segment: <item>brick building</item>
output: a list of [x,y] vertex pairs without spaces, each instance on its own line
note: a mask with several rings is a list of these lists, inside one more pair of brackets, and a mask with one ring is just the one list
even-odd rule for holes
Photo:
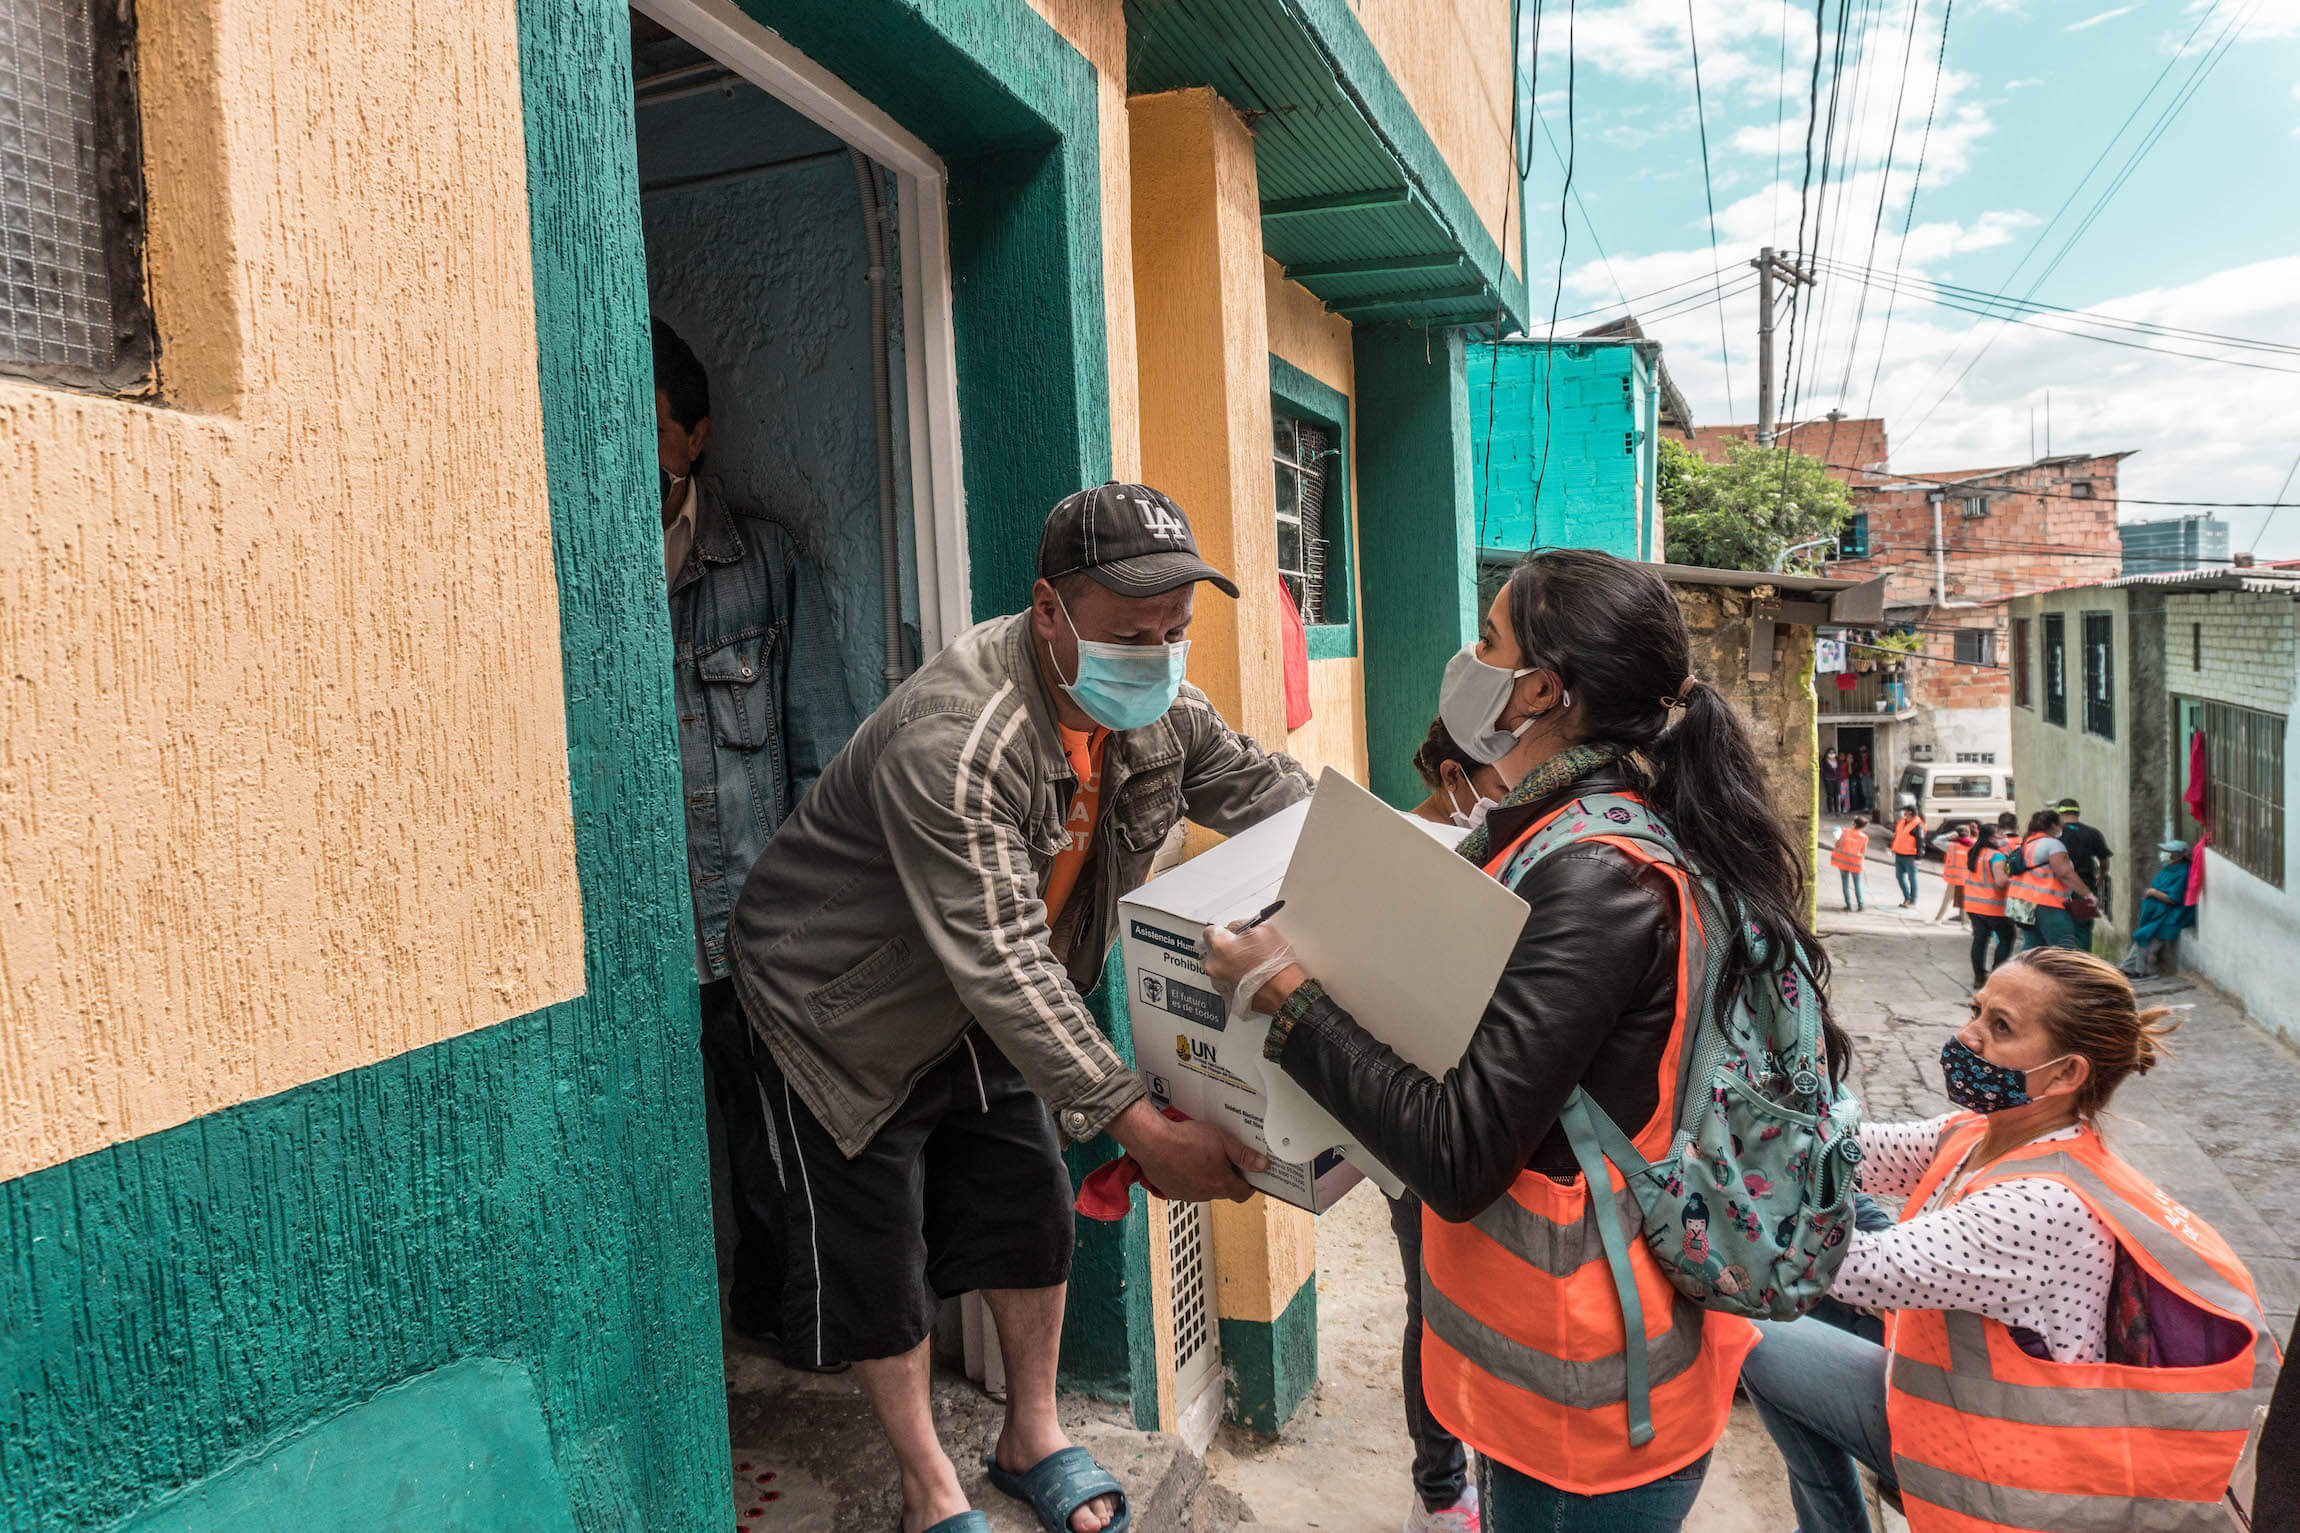
[[2011,467],[1868,477],[1852,486],[1856,512],[1840,544],[1846,556],[1830,572],[1850,579],[1885,575],[1888,626],[1921,633],[1925,658],[1907,665],[1906,720],[1890,770],[1907,761],[2006,763],[2010,758],[2005,600],[2016,595],[2100,581],[2118,571],[2117,480],[2122,454],[2057,456]]
[[[2120,566],[2116,476],[2123,454],[2054,456],[2015,466],[1917,474],[1893,473],[1884,420],[1836,415],[1780,426],[1775,443],[1817,458],[1851,493],[1855,509],[1829,574],[1858,580],[1886,576],[1886,628],[1922,634],[1924,658],[1905,662],[1855,647],[1850,685],[1820,678],[1820,743],[1870,763],[1870,774],[1889,803],[1890,786],[1908,762],[2010,763],[2004,601],[2015,595],[2111,579]],[[1730,423],[1689,432],[1687,446],[1706,461],[1723,462],[1735,444],[1755,442],[1755,425]],[[1938,500],[1940,547],[1934,544]]]

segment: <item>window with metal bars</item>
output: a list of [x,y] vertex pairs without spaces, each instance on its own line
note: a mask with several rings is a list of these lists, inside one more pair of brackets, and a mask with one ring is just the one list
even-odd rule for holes
[[2043,619],[2042,660],[2044,703],[2044,715],[2047,723],[2065,726],[2067,721],[2065,618],[2063,614],[2046,614]]
[[150,377],[154,342],[142,282],[143,192],[134,80],[134,39],[131,0],[10,0],[0,7],[0,371],[44,383],[117,392],[138,390]]
[[[2205,740],[2206,778],[2204,798],[2212,850],[2254,875],[2280,888],[2285,884],[2284,746],[2287,718],[2215,701],[2188,701],[2180,714],[2191,728],[2201,730]],[[2191,748],[2185,739],[2176,753],[2185,797]]]
[[1274,409],[1273,414],[1273,445],[1276,473],[1276,513],[1279,570],[1306,626],[1346,622],[1345,600],[1330,600],[1327,582],[1331,551],[1325,520],[1328,490],[1337,455],[1329,429]]
[[2084,658],[2084,728],[2086,733],[2108,740],[2115,739],[2114,667],[2113,615],[2107,612],[2086,612],[2081,615]]
[[1976,666],[1992,666],[1996,664],[1996,635],[1994,629],[1960,629],[1953,634],[1953,659],[1962,664]]

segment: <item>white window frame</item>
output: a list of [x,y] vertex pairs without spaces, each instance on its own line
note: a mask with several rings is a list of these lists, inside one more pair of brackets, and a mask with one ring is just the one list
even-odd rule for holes
[[947,214],[947,173],[941,157],[849,86],[728,0],[633,0],[634,7],[887,169],[898,178],[897,202],[919,631],[922,658],[936,653],[971,621],[965,508],[960,447]]

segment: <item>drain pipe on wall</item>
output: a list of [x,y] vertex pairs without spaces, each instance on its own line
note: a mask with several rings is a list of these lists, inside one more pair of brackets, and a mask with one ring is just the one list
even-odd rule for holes
[[1940,491],[1934,491],[1928,497],[1931,505],[1933,534],[1933,548],[1936,570],[1935,607],[1951,609],[1971,609],[1981,607],[1983,603],[1972,601],[1950,601],[1946,594],[1945,545],[1942,508],[1944,497]]
[[901,598],[900,533],[896,493],[891,390],[890,272],[879,168],[861,150],[850,149],[868,242],[869,260],[867,278],[870,300],[871,375],[877,450],[884,651],[882,675],[890,692],[908,673]]

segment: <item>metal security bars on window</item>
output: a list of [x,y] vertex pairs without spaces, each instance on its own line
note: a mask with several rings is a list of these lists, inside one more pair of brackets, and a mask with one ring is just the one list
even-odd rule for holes
[[122,391],[145,382],[151,363],[151,333],[142,293],[142,197],[129,0],[11,0],[0,8],[0,370],[42,382]]
[[[2203,730],[2206,742],[2206,807],[2213,851],[2254,875],[2280,888],[2285,884],[2284,825],[2284,746],[2287,718],[2219,702],[2191,702],[2182,712],[2189,727]],[[2185,738],[2179,744],[2178,762],[2184,776],[2190,752]]]
[[1306,626],[1335,621],[1328,609],[1326,581],[1330,549],[1323,522],[1330,474],[1335,455],[1329,430],[1274,411],[1273,440],[1276,477],[1276,515],[1279,570]]
[[2113,617],[2107,612],[2087,612],[2082,615],[2082,635],[2085,667],[2084,726],[2086,733],[2113,741],[2115,734]]
[[2048,723],[2065,726],[2067,718],[2065,619],[2062,614],[2046,614],[2043,619],[2042,663],[2045,719]]

